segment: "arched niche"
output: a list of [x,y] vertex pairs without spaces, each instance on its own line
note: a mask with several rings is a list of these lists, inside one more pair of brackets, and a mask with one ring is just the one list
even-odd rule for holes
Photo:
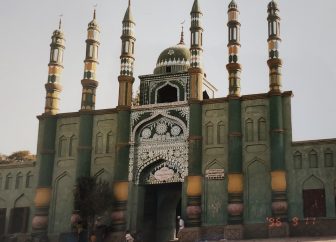
[[175,102],[179,100],[178,97],[179,99],[178,87],[176,87],[170,84],[167,84],[157,90],[156,103],[164,103]]
[[324,184],[320,179],[313,175],[306,179],[303,183],[303,190],[302,194],[303,202],[303,209],[304,217],[325,217],[326,215],[326,208],[325,193]]
[[[227,215],[226,208],[228,203],[227,198],[228,198],[227,193],[227,179],[225,179],[225,176],[219,176],[221,175],[216,176],[215,173],[224,173],[224,165],[220,162],[215,159],[207,164],[204,171],[204,197],[203,195],[204,203],[204,213],[203,211],[204,216],[203,220],[206,225],[215,225],[224,224],[227,219]],[[211,172],[212,176],[208,176]]]
[[257,158],[248,164],[246,172],[247,174],[246,182],[245,182],[247,189],[247,198],[244,202],[244,208],[247,213],[247,217],[249,222],[264,222],[266,217],[270,216],[271,214],[270,206],[271,202],[271,181],[269,168],[265,164],[265,163]]

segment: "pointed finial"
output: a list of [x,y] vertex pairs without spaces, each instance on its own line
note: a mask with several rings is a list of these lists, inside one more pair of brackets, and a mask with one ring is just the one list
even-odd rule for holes
[[59,17],[60,17],[59,22],[59,30],[61,30],[62,26],[62,20],[63,14],[60,14]]
[[94,6],[94,10],[93,19],[96,19],[96,9],[98,5],[99,4],[95,4]]
[[185,19],[181,24],[182,26],[180,27],[182,27],[180,40],[179,44],[185,44],[184,41],[184,27]]

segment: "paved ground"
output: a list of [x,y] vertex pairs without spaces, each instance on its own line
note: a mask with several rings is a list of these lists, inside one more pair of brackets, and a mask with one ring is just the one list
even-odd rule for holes
[[[302,237],[290,238],[272,239],[259,239],[241,240],[221,240],[217,242],[245,242],[247,241],[254,242],[305,242],[303,241],[310,242],[336,242],[336,238],[335,236],[333,237]],[[210,242],[215,242],[217,241],[207,241]]]

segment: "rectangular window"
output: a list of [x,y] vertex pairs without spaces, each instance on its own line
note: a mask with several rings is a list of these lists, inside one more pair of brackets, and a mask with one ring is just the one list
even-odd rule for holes
[[91,45],[89,45],[89,57],[92,58],[93,56],[93,46]]
[[124,53],[129,53],[129,41],[125,41],[125,44]]
[[58,57],[59,51],[57,48],[53,50],[53,54],[52,61],[57,62],[58,61]]

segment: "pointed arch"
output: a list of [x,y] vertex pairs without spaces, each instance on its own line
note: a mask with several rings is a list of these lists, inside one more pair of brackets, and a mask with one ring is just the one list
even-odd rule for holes
[[309,154],[309,167],[312,168],[318,168],[318,156],[317,152],[313,149],[312,149]]
[[265,141],[267,136],[266,137],[267,132],[266,131],[267,127],[266,126],[266,121],[262,116],[258,121],[258,141]]
[[26,176],[26,188],[31,188],[33,183],[33,178],[34,176],[31,171],[29,171]]
[[13,178],[11,173],[9,173],[8,175],[7,173],[5,184],[5,190],[10,190],[12,188]]
[[16,198],[14,202],[14,206],[15,208],[20,207],[30,207],[31,202],[30,201],[27,196],[23,193],[21,194]]
[[102,154],[103,152],[103,135],[100,131],[99,133],[97,133],[96,137],[95,152],[97,154]]
[[71,136],[69,144],[69,156],[71,157],[76,156],[76,150],[77,138],[74,134],[73,136]]
[[324,189],[325,185],[324,187],[324,182],[319,178],[314,175],[312,175],[305,180],[304,181],[302,186],[303,188],[303,190],[314,189]]
[[110,174],[107,170],[103,168],[103,169],[100,170],[96,172],[94,176],[97,180],[98,181],[104,181],[109,182],[110,180]]
[[114,135],[113,134],[111,130],[110,133],[109,131],[106,137],[106,153],[112,153],[114,149],[114,147],[113,143],[114,139],[113,140]]
[[58,156],[61,157],[65,157],[67,152],[67,138],[65,136],[61,136],[59,139],[58,150]]
[[329,148],[327,148],[324,153],[324,161],[325,167],[333,167],[334,165],[334,156],[333,151]]
[[18,172],[16,176],[15,189],[21,189],[23,184],[23,176],[21,172],[19,172],[19,174]]
[[245,140],[246,142],[250,142],[254,141],[254,133],[253,129],[254,123],[252,119],[248,118],[245,122]]
[[296,151],[293,156],[294,168],[295,169],[302,169],[302,153],[298,151]]
[[214,142],[214,126],[212,122],[208,122],[206,125],[206,131],[205,129],[206,135],[205,134],[206,139],[206,144],[208,145],[212,145]]
[[224,144],[225,142],[225,125],[223,121],[219,121],[221,122],[218,122],[217,127],[217,143],[220,144]]
[[155,103],[163,103],[174,102],[179,101],[180,97],[179,92],[179,87],[169,82],[167,82],[162,86],[155,90]]

